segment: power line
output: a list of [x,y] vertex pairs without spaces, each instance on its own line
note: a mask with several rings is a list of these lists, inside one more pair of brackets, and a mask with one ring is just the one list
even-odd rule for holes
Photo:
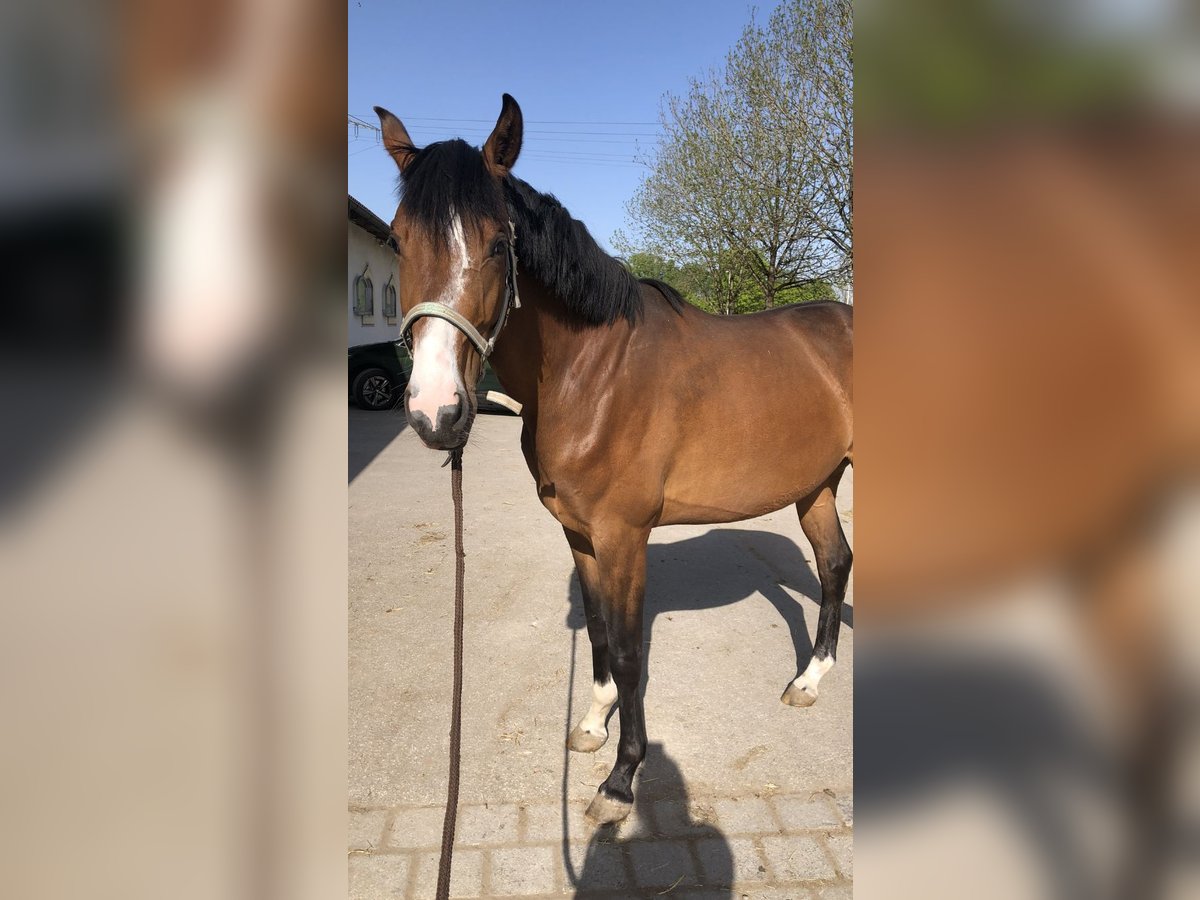
[[[556,143],[636,145],[640,138],[657,140],[662,136],[654,132],[640,132],[601,130],[526,129],[524,133],[527,138]],[[480,137],[491,134],[491,129],[474,125],[457,125],[449,127],[424,123],[416,117],[410,117],[412,131],[417,133],[421,140],[442,139],[449,129],[461,133],[453,136]],[[357,139],[360,129],[365,129],[374,134],[381,136],[381,130],[363,117],[348,113],[348,126],[353,128]],[[422,121],[455,123],[470,122],[489,122],[484,120],[438,118],[430,117]],[[565,124],[610,124],[596,122],[561,120]],[[615,124],[635,124],[649,125],[655,123],[610,123]]]
[[[563,151],[546,151],[530,150],[522,154],[521,158],[540,163],[558,163],[605,168],[646,168],[643,164],[632,161],[627,155],[613,155],[617,158],[597,158],[582,154],[573,154]],[[372,150],[377,150],[379,145],[373,142],[348,152],[347,159]]]
[[[359,135],[360,130],[366,130],[371,136],[367,139],[371,141],[370,146],[374,146],[381,140],[381,131],[379,127],[348,113],[348,129],[353,128],[353,137],[349,138],[349,142],[352,143],[365,139]],[[351,153],[350,157],[357,154]]]
[[[526,143],[547,142],[557,144],[611,144],[629,146],[638,146],[642,142],[628,137],[621,137],[620,133],[598,132],[579,133],[577,137],[545,136],[535,131],[525,132]],[[466,129],[458,134],[449,134],[433,126],[414,126],[409,129],[413,137],[420,141],[425,142],[463,137],[475,139],[488,135],[491,131],[481,130],[472,133]],[[657,142],[659,135],[633,135],[634,138],[647,138]],[[554,135],[563,133],[549,132]],[[355,133],[357,137],[357,127]]]
[[618,160],[630,162],[635,160],[635,154],[629,151],[613,153],[586,149],[571,149],[528,146],[523,148],[523,152],[534,152],[542,154],[569,157],[582,157],[605,158],[612,160]]
[[[524,129],[523,134],[528,135],[587,135],[610,136],[659,137],[659,133],[647,132],[601,131],[576,131]],[[482,134],[490,134],[491,129],[474,127],[461,127],[454,130]],[[444,131],[441,127],[430,125],[418,125],[410,126],[414,129]]]
[[[539,146],[542,142],[562,144],[592,145],[603,143],[636,147],[640,142],[620,138],[658,138],[657,134],[637,132],[591,131],[569,131],[532,129],[525,132],[527,137],[524,157],[532,161],[606,168],[645,168],[645,164],[633,159],[633,151],[613,152],[580,148],[574,149],[550,146]],[[381,129],[363,117],[347,114],[348,129],[353,129],[353,135],[348,137],[348,145],[366,141],[368,145],[352,149],[347,158],[361,154],[378,146],[382,136]],[[445,130],[443,126],[428,124],[415,124],[410,127],[422,141],[442,137]],[[491,126],[491,120],[438,118],[434,117],[409,117],[413,122],[483,123]],[[614,123],[563,120],[551,121],[547,120],[539,124],[610,125],[650,125],[655,123]],[[458,125],[457,129],[478,136],[490,134],[491,129],[472,125]],[[369,133],[365,136],[360,134],[363,129]]]
[[[597,125],[620,126],[653,126],[658,127],[662,124],[656,121],[652,122],[622,121],[576,120],[533,120],[527,119],[523,120],[528,124],[551,125]],[[421,121],[495,124],[496,119],[480,119],[410,116],[404,116],[405,121]]]
[[544,148],[530,147],[525,151],[565,156],[581,156],[609,158],[627,161],[635,161],[632,155],[628,152],[616,153],[611,153],[602,151],[580,150],[572,150],[553,148]]
[[[609,152],[602,150],[580,149],[572,149],[556,147],[538,147],[534,142],[527,142],[524,148],[526,154],[537,153],[562,157],[584,157],[615,161],[636,162],[634,156],[630,151],[620,152]],[[370,146],[379,146],[380,142],[368,137],[354,136],[347,139],[349,144],[369,142]]]
[[626,168],[639,169],[644,168],[637,164],[612,161],[600,161],[581,159],[563,159],[559,158],[530,156],[528,161],[539,163],[549,163],[606,168]]
[[[525,127],[522,133],[527,134],[577,135],[620,136],[651,137],[659,137],[659,132],[638,132],[595,130],[570,130],[538,129]],[[463,132],[479,134],[490,134],[494,129],[483,126],[460,126],[419,123],[412,123],[406,126],[409,130],[433,131],[438,133]]]
[[[635,140],[625,139],[577,138],[545,137],[534,135],[530,140],[536,142],[566,143],[585,144],[613,144],[630,146],[639,143]],[[443,136],[443,132],[428,132],[421,136],[422,141],[433,137],[438,140]],[[411,131],[419,131],[416,126]],[[469,135],[476,138],[481,135]]]

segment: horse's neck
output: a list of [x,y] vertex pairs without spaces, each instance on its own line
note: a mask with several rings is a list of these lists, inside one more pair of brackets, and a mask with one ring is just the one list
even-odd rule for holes
[[522,279],[520,285],[521,309],[512,313],[491,359],[492,366],[508,394],[523,405],[523,417],[529,423],[541,411],[561,397],[564,380],[571,379],[575,403],[588,404],[587,383],[579,377],[609,354],[620,349],[628,342],[628,326],[623,321],[612,327],[583,325],[572,321],[564,312],[562,302],[538,283]]

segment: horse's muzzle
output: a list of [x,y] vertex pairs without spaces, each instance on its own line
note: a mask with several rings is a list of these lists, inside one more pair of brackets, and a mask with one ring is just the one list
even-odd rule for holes
[[406,412],[408,423],[429,449],[450,451],[459,448],[466,444],[469,433],[470,409],[466,399],[461,392],[456,392],[457,404],[442,406],[438,409],[433,422],[423,411],[413,410],[408,402],[409,395],[406,391]]

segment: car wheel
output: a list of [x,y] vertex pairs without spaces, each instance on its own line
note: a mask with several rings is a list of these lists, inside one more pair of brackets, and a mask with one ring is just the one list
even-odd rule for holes
[[394,408],[396,389],[387,373],[381,368],[368,368],[359,373],[354,380],[352,391],[355,401],[360,408],[368,410],[381,410]]

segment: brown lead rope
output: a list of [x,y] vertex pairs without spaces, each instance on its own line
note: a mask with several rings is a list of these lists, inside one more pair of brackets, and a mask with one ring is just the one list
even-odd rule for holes
[[451,868],[458,805],[460,760],[463,653],[464,594],[463,588],[464,570],[462,484],[462,449],[450,453],[452,495],[454,510],[456,566],[454,639],[454,665],[452,711],[450,735],[448,793],[443,827],[436,900],[449,900]]

